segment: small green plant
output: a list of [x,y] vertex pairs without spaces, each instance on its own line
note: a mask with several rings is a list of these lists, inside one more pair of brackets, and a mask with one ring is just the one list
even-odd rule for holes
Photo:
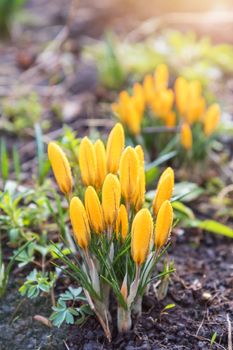
[[27,277],[26,280],[19,290],[22,296],[27,296],[27,297],[32,299],[37,297],[44,293],[48,294],[54,286],[57,279],[57,274],[53,272],[49,272],[38,271],[37,269],[33,269]]
[[50,318],[54,326],[60,327],[63,323],[72,324],[76,323],[81,325],[85,321],[86,317],[92,313],[87,303],[87,301],[84,295],[81,287],[75,288],[69,287],[65,293],[60,294],[58,301],[56,306],[53,306],[53,312]]
[[0,299],[3,297],[6,291],[10,276],[11,271],[15,262],[17,259],[17,257],[33,242],[28,242],[23,245],[10,259],[8,263],[9,264],[4,263],[3,258],[3,253],[2,249],[1,236],[0,237]]
[[28,0],[0,0],[0,33],[1,37],[9,37],[12,23],[15,18],[15,16],[22,8],[26,2]]
[[[33,128],[35,123],[40,121],[42,113],[42,107],[37,94],[32,92],[29,96],[19,98],[15,100],[10,99],[3,101],[3,109],[2,124],[4,129],[10,132],[15,133],[20,133],[25,132],[25,128]],[[48,127],[48,122],[42,124],[43,127]]]

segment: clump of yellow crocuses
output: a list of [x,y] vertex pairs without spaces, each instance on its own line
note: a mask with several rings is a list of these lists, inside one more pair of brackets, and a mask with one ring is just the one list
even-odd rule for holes
[[[107,338],[111,341],[111,329],[112,321],[109,309],[109,296],[111,292],[114,294],[117,305],[117,323],[119,332],[126,332],[131,328],[132,322],[131,314],[136,310],[140,310],[141,300],[150,283],[155,266],[166,250],[173,223],[173,212],[171,200],[174,184],[174,173],[172,168],[167,168],[160,177],[152,206],[145,202],[145,186],[144,153],[141,146],[131,147],[124,147],[124,132],[121,125],[117,124],[110,133],[107,143],[106,151],[104,144],[100,139],[94,144],[86,137],[81,140],[78,157],[81,177],[83,184],[83,190],[76,195],[71,194],[72,186],[76,194],[68,161],[59,146],[53,142],[49,144],[49,158],[59,187],[63,193],[68,194],[69,206],[69,215],[73,233],[73,237],[81,256],[81,260],[69,258],[58,249],[56,253],[71,271],[71,275],[77,280],[83,288],[89,304],[103,328]],[[51,145],[57,152],[51,152]],[[163,83],[158,79],[158,87]],[[104,170],[104,177],[102,172],[98,167]],[[59,164],[63,165],[59,169]]]
[[[131,91],[123,91],[119,94],[118,101],[112,104],[112,109],[117,118],[121,121],[133,140],[137,139],[139,134],[148,139],[143,143],[148,145],[148,150],[155,148],[160,152],[170,141],[174,149],[184,154],[188,153],[189,159],[199,160],[203,160],[208,152],[210,144],[213,138],[220,119],[220,110],[219,105],[215,103],[209,106],[203,95],[201,83],[197,80],[189,81],[182,77],[178,77],[175,81],[173,86],[169,86],[169,72],[166,64],[162,64],[157,67],[154,75],[150,74],[146,75],[142,83],[136,82],[133,86]],[[154,144],[155,138],[151,140],[148,136],[154,132],[158,133],[160,137],[156,137],[156,144]],[[175,142],[171,141],[174,138]]]

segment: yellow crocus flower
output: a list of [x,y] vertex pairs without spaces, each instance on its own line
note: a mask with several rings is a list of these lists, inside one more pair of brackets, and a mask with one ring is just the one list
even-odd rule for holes
[[96,180],[96,188],[98,188],[98,189],[102,187],[104,180],[107,174],[107,164],[105,147],[102,141],[100,139],[96,141],[94,145],[95,152],[97,165]]
[[148,253],[153,230],[153,222],[152,217],[148,209],[144,208],[139,211],[138,212],[134,218],[132,225],[131,240],[131,254],[133,259],[135,263],[139,265],[143,264],[147,257]]
[[117,123],[113,128],[110,133],[108,139],[106,148],[107,168],[108,172],[115,174],[117,173],[119,167],[119,163],[122,152],[124,148],[125,142],[125,137],[123,128],[121,124]]
[[137,154],[139,162],[139,165],[144,168],[144,152],[141,145],[137,145],[135,148],[135,150]]
[[160,208],[156,219],[155,230],[155,235],[154,233],[155,239],[155,243],[156,251],[159,251],[167,242],[172,228],[173,218],[173,209],[170,202],[168,200],[164,201]]
[[48,146],[48,157],[51,164],[54,175],[57,183],[61,191],[62,192],[67,195],[71,194],[73,182],[72,177],[70,165],[66,156],[62,149],[54,142],[50,142]]
[[104,229],[104,223],[102,206],[101,205],[97,194],[95,190],[92,186],[88,186],[85,192],[85,207],[89,220],[91,226],[93,230],[97,233],[103,233]]
[[136,191],[134,200],[133,200],[136,212],[137,211],[139,211],[142,207],[145,200],[146,185],[145,182],[145,174],[144,167],[140,167],[139,171],[138,182]]
[[116,222],[116,230],[115,230],[117,240],[119,237],[120,236],[124,242],[125,238],[126,239],[128,232],[129,225],[128,220],[128,216],[127,211],[125,205],[121,204],[119,210]]
[[79,159],[79,164],[81,176],[83,182],[86,186],[90,185],[95,186],[96,182],[97,164],[95,151],[94,147],[92,143],[89,139],[88,137],[84,137],[81,142],[80,144],[78,157]]
[[157,215],[160,208],[162,204],[165,200],[170,200],[173,192],[174,184],[174,174],[173,169],[169,168],[165,170],[165,171],[161,176],[158,183],[156,193],[153,202],[153,208],[155,216]]
[[156,68],[155,75],[155,87],[156,91],[163,89],[166,89],[168,85],[169,75],[169,73],[167,65],[163,64],[161,64]]
[[104,220],[108,229],[112,230],[115,225],[116,220],[117,218],[120,205],[121,193],[120,183],[116,175],[110,174],[108,174],[105,179],[104,182],[102,189],[102,206],[103,210]]
[[81,248],[85,250],[88,247],[90,239],[90,229],[87,214],[82,202],[81,201],[78,197],[73,197],[70,203],[69,212],[70,217],[72,226],[73,228],[75,238],[78,244]]
[[192,147],[192,132],[190,127],[188,123],[183,123],[181,127],[181,134],[180,132],[181,142],[182,146],[187,150],[190,150]]
[[128,146],[123,152],[120,161],[119,171],[119,175],[121,187],[121,191],[122,195],[125,199],[127,204],[129,204],[133,202],[134,197],[137,190],[137,186],[139,173],[139,162],[137,154],[135,150],[135,149],[130,146]]
[[171,128],[175,127],[176,123],[176,113],[174,111],[170,111],[164,118],[165,118],[165,125],[170,128]]
[[215,103],[210,106],[206,112],[206,113],[204,116],[204,132],[206,136],[210,136],[215,130],[219,122],[220,118],[220,110],[219,105]]
[[153,76],[148,74],[149,75],[146,75],[143,81],[143,86],[144,96],[146,103],[150,104],[153,99],[154,99],[155,89]]
[[175,82],[174,88],[175,92],[175,96],[176,104],[178,110],[181,116],[184,116],[185,113],[187,108],[187,104],[189,103],[188,98],[188,82],[182,77],[178,77]]

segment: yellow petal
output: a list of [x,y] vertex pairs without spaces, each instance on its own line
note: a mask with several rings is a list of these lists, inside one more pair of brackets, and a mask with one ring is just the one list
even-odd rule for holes
[[128,214],[126,208],[123,204],[121,204],[119,210],[116,222],[116,237],[118,240],[119,234],[123,241],[126,239],[128,232],[129,223],[128,222]]
[[212,104],[208,109],[204,117],[204,132],[206,136],[210,136],[215,130],[219,122],[220,118],[220,109],[218,104]]
[[86,249],[88,246],[90,239],[90,228],[89,226],[87,214],[82,202],[81,201],[78,197],[73,197],[70,203],[69,211],[72,227],[73,227],[74,235],[78,244],[82,249]]
[[122,152],[124,148],[125,142],[125,137],[123,128],[121,124],[117,123],[113,128],[110,133],[108,138],[106,150],[107,162],[107,168],[108,172],[115,174],[117,173],[119,167],[119,163]]
[[148,74],[149,75],[146,75],[143,81],[143,88],[145,101],[149,104],[153,101],[155,93],[155,88],[153,76]]
[[138,178],[139,174],[139,162],[137,154],[135,150],[135,149],[130,146],[128,146],[123,152],[120,160],[119,173],[121,187],[121,191],[122,195],[128,203],[131,203],[133,199],[137,189]]
[[176,115],[174,111],[170,111],[165,117],[165,123],[167,127],[172,128],[176,125]]
[[165,175],[162,174],[160,179],[158,183],[157,189],[153,203],[153,206],[154,214],[157,215],[160,208],[164,201],[169,200],[171,198],[174,186],[174,174],[171,168],[169,168],[165,171]]
[[175,82],[174,89],[175,89],[176,105],[178,110],[182,117],[185,114],[188,102],[188,82],[182,77],[178,77]]
[[91,226],[93,230],[97,233],[103,233],[104,229],[103,211],[97,194],[95,190],[92,186],[88,186],[88,187],[85,192],[85,207],[89,220]]
[[183,123],[181,127],[181,133],[180,135],[181,139],[181,143],[183,147],[187,150],[190,150],[192,147],[192,132],[190,127],[188,123]]
[[153,221],[150,213],[149,210],[144,208],[139,211],[136,215],[134,219],[132,224],[131,243],[131,254],[133,259],[136,264],[142,264],[145,260],[148,254],[150,242],[152,234],[153,228]]
[[141,146],[142,145],[137,145],[135,148],[135,150],[137,154],[139,162],[139,165],[144,168],[144,152]]
[[96,160],[96,156],[94,147],[92,143],[88,138],[89,137],[84,137],[81,142],[80,144],[79,151],[79,163],[82,181],[86,186],[91,185],[95,186],[96,180],[97,164]]
[[173,209],[170,202],[167,200],[165,201],[164,201],[160,208],[156,219],[155,232],[155,246],[157,251],[161,249],[167,242],[172,228],[173,216]]
[[105,179],[104,182],[102,189],[102,204],[104,219],[106,224],[109,228],[113,228],[115,224],[117,217],[119,209],[120,204],[121,194],[120,184],[118,179],[116,175],[110,174],[108,174]]
[[172,187],[174,187],[175,177],[174,171],[171,167],[167,167],[163,172],[160,177],[158,183],[159,184],[165,177],[169,175],[171,178],[173,185]]
[[72,190],[72,186],[73,182],[72,177],[70,166],[67,158],[65,154],[61,148],[54,142],[50,142],[48,146],[48,157],[51,164],[54,175],[57,183],[61,191],[65,194],[70,194]]
[[96,187],[98,188],[102,187],[104,180],[107,174],[107,167],[106,154],[105,147],[102,141],[101,140],[97,140],[94,145],[95,152],[96,156],[97,165],[96,182]]
[[133,201],[134,207],[135,205],[135,210],[138,211],[141,209],[144,203],[145,199],[146,186],[145,181],[145,172],[143,167],[140,167],[138,181],[137,188],[134,200]]
[[155,75],[155,86],[156,90],[160,90],[168,87],[169,74],[167,65],[163,64],[161,64],[156,68]]

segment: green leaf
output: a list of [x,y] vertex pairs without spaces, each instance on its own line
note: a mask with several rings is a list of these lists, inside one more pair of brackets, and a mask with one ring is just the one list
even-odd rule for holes
[[176,201],[182,198],[183,203],[184,202],[188,202],[192,201],[197,198],[202,194],[203,194],[204,190],[196,184],[194,183],[188,182],[184,181],[186,182],[181,182],[177,184],[175,184],[172,201]]
[[195,221],[190,221],[189,223],[191,227],[197,227],[209,232],[218,234],[229,237],[229,238],[233,238],[233,229],[232,229],[229,227],[214,220],[203,220],[205,221],[193,220]]
[[165,306],[163,310],[163,311],[174,308],[176,305],[174,304],[169,304]]
[[188,207],[181,202],[177,201],[173,201],[175,202],[172,202],[172,205],[173,209],[174,209],[182,214],[183,214],[187,217],[192,220],[196,219],[195,218],[193,211]]

